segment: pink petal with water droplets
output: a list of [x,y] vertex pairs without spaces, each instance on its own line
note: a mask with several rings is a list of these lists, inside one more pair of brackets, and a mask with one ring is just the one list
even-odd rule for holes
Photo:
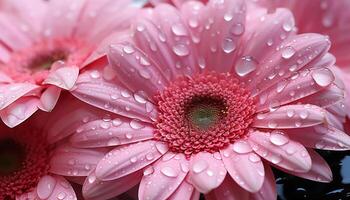
[[98,164],[96,170],[96,174],[99,179],[106,181],[116,179],[127,175],[141,169],[154,162],[160,157],[168,151],[168,147],[164,143],[153,141],[144,141],[138,143],[116,148],[108,153],[106,155]]
[[[334,75],[330,69],[324,68],[319,69],[309,70],[302,70],[296,73],[291,77],[287,79],[282,80],[274,86],[266,90],[258,95],[259,99],[259,103],[256,110],[260,111],[267,110],[270,106],[275,106],[275,107],[287,104],[298,100],[302,101],[306,96],[306,98],[310,95],[316,94],[325,88],[329,87],[335,79]],[[340,90],[334,90],[334,92],[339,92],[339,96],[343,95],[343,92]]]
[[259,67],[254,73],[259,74],[252,79],[251,78],[251,82],[247,83],[249,88],[257,93],[258,93],[278,83],[282,80],[291,76],[292,76],[295,71],[298,71],[306,65],[316,59],[321,59],[322,55],[326,53],[330,46],[330,42],[326,36],[315,34],[302,34],[291,37],[287,39],[282,43],[283,47],[281,49],[265,60],[260,62]]
[[222,183],[225,177],[227,172],[223,163],[222,160],[219,160],[213,156],[214,155],[209,153],[201,152],[193,156],[192,156],[190,164],[189,179],[190,183],[192,183],[196,189],[202,193],[207,193],[216,188]]
[[206,199],[211,200],[249,200],[249,192],[240,187],[234,180],[232,180],[230,176],[226,176],[226,177],[221,185],[206,195],[205,196]]
[[312,166],[310,170],[308,172],[304,173],[299,173],[282,169],[280,169],[284,171],[287,173],[303,178],[319,182],[323,182],[327,183],[332,181],[333,177],[332,172],[326,161],[316,152],[311,149],[307,149],[311,157],[312,161]]
[[4,109],[0,111],[0,116],[2,120],[8,127],[12,128],[18,125],[23,122],[35,113],[38,109],[38,107],[40,103],[37,97],[22,97],[11,104]]
[[83,185],[82,192],[85,199],[90,200],[104,200],[112,198],[117,196],[127,191],[139,183],[142,177],[142,171],[138,171],[136,172],[128,175],[114,180],[108,181],[102,181],[97,178],[94,172],[89,175],[86,179]]
[[106,149],[82,149],[71,147],[67,145],[62,145],[64,146],[57,147],[54,151],[50,161],[50,172],[56,174],[67,176],[87,176],[93,170],[94,170],[99,160],[102,159],[107,151]]
[[331,126],[323,125],[317,125],[317,126],[299,129],[294,129],[286,130],[285,133],[293,140],[297,141],[306,146],[312,148],[327,150],[335,150],[339,151],[344,150],[350,150],[350,136],[343,132]]
[[149,96],[152,97],[165,88],[168,83],[154,62],[151,60],[138,49],[129,43],[124,43],[121,45],[112,45],[110,48],[108,57],[111,64],[116,73],[119,80],[121,82],[131,91],[135,93],[140,90],[140,86],[142,86],[142,90]]
[[186,181],[182,181],[182,182],[178,188],[176,190],[168,199],[169,200],[182,200],[187,199],[194,200],[198,200],[198,198],[195,198],[197,192],[191,184],[190,184]]
[[79,78],[76,84],[76,88],[72,92],[72,94],[81,100],[87,103],[97,107],[132,119],[136,118],[147,122],[153,122],[157,115],[157,111],[154,105],[149,101],[144,98],[142,93],[137,95],[137,93],[133,94],[125,88],[121,87],[119,83],[114,82],[113,80],[109,81],[101,77],[103,73],[98,70],[90,70],[92,71],[87,71],[79,76]]
[[40,179],[36,190],[38,195],[40,199],[53,200],[69,198],[70,199],[76,199],[76,196],[74,191],[72,187],[69,182],[62,177],[60,176],[52,176],[46,175]]
[[249,200],[272,200],[277,199],[277,195],[275,179],[272,171],[270,167],[266,165],[265,166],[265,178],[264,183],[261,189],[256,193],[252,193],[251,192]]
[[55,86],[49,86],[41,95],[40,99],[41,105],[40,103],[39,107],[41,110],[49,112],[52,111],[56,104],[60,95],[61,91],[61,89]]
[[326,111],[323,109],[317,106],[306,104],[308,105],[289,105],[277,108],[277,109],[271,112],[263,113],[258,113],[252,125],[253,127],[273,129],[290,129],[306,127],[314,126],[326,122]]
[[259,155],[263,158],[276,165],[282,168],[298,172],[306,172],[310,170],[312,165],[310,156],[304,146],[297,142],[288,139],[286,135],[282,135],[276,132],[271,133],[266,133],[258,131],[250,133],[248,140],[251,145],[253,150]]
[[[341,89],[337,86],[335,84],[331,84],[330,86],[316,93],[303,98],[297,101],[296,103],[309,104],[318,105],[316,106],[322,107],[326,107],[327,110],[329,110],[329,107],[333,107],[336,103],[339,107],[341,105],[339,103],[343,100],[345,95],[343,89]],[[344,108],[338,108],[336,114],[345,113]]]
[[[276,47],[278,47],[283,41],[285,39],[295,34],[295,30],[293,30],[295,25],[293,15],[289,9],[279,8],[273,13],[260,17],[260,19],[255,19],[255,21],[250,21],[247,24],[248,34],[253,35],[247,39],[243,55],[250,55],[258,62],[262,61],[275,52]],[[251,75],[246,75],[247,79],[251,78],[256,75],[252,73]],[[254,10],[249,12],[255,12]],[[257,25],[260,28],[256,28]],[[255,11],[257,9],[254,7]],[[254,39],[251,38],[254,37]]]
[[150,124],[139,121],[126,118],[114,118],[116,119],[105,121],[107,120],[98,120],[87,123],[77,129],[77,133],[74,134],[70,139],[71,143],[75,146],[83,148],[96,147],[113,146],[127,144],[145,140],[152,139],[153,135],[154,127]]
[[[176,190],[181,184],[184,180],[189,170],[189,163],[183,154],[179,154],[175,155],[174,153],[168,153],[151,166],[145,169],[143,178],[142,178],[139,189],[139,200],[154,199],[168,199]],[[164,188],[168,188],[165,191]]]
[[199,14],[201,19],[200,24],[203,31],[202,32],[199,38],[196,38],[197,48],[200,59],[205,59],[202,62],[206,63],[206,70],[214,70],[218,72],[229,72],[232,68],[235,60],[240,49],[239,48],[241,40],[246,28],[245,20],[246,18],[246,5],[244,0],[232,0],[230,1],[209,1],[206,7],[200,10]]
[[6,84],[0,85],[0,110],[1,110],[8,106],[15,101],[21,97],[24,96],[29,93],[34,91],[40,87],[38,86],[33,84],[27,83],[12,83],[10,84]]
[[181,75],[193,75],[198,69],[196,65],[195,58],[196,53],[191,40],[191,37],[185,23],[181,18],[178,10],[171,6],[166,4],[161,4],[155,8],[149,20],[138,20],[134,26],[135,40],[138,47],[149,56],[150,60],[156,61],[161,70],[170,81]]
[[72,89],[74,86],[79,74],[79,68],[76,66],[68,66],[66,67],[62,67],[50,73],[44,81],[43,83],[45,84],[49,84],[54,85],[63,89],[68,90]]
[[238,144],[236,140],[235,144],[231,144],[225,149],[220,151],[222,159],[224,163],[225,167],[230,175],[236,182],[239,186],[250,192],[256,192],[260,189],[263,184],[265,176],[263,164],[259,156],[254,153],[250,146],[247,142],[243,141],[238,143],[246,143],[244,144]]

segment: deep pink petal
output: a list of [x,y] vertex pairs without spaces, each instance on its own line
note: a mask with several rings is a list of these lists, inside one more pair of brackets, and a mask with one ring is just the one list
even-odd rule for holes
[[226,149],[220,151],[222,159],[224,163],[225,167],[230,175],[236,182],[239,186],[250,192],[257,192],[261,187],[264,181],[265,176],[263,164],[259,156],[254,153],[247,141],[242,140],[238,140],[233,144],[229,145]]
[[207,200],[224,200],[222,199],[229,200],[249,200],[249,192],[240,187],[234,180],[232,180],[230,176],[226,176],[226,177],[223,182],[219,187],[215,189],[205,196]]
[[271,112],[257,114],[254,121],[252,125],[254,127],[271,129],[275,129],[275,128],[279,129],[283,128],[284,129],[292,129],[304,127],[309,127],[324,123],[325,123],[327,119],[325,110],[317,106],[306,104],[308,105],[289,105],[280,107],[275,110]]
[[77,132],[69,139],[74,146],[83,148],[90,147],[96,147],[113,146],[132,143],[145,140],[152,139],[153,137],[154,128],[151,124],[142,122],[137,120],[132,120],[127,118],[123,118],[119,117],[112,120],[100,119],[101,120],[92,121],[81,126],[77,130]]
[[267,133],[257,131],[250,133],[248,140],[251,145],[253,150],[259,155],[270,162],[285,169],[294,171],[299,172],[306,172],[310,170],[312,165],[310,156],[307,151],[300,143],[292,141],[285,136],[278,132]]
[[83,186],[82,190],[84,198],[88,200],[105,200],[119,195],[127,191],[139,183],[142,177],[142,171],[138,171],[136,172],[128,175],[114,180],[108,181],[102,181],[97,178],[95,174],[96,173],[91,173],[86,179]]
[[27,119],[35,113],[38,109],[38,107],[40,103],[38,98],[34,97],[22,97],[11,104],[4,109],[0,111],[0,116],[2,120],[7,126],[12,128],[18,125]]
[[[183,154],[176,154],[169,152],[160,159],[151,166],[150,166],[144,170],[144,175],[141,181],[139,189],[139,200],[154,199],[168,199],[177,189],[181,185],[185,178],[189,170],[189,163]],[[168,188],[165,191],[164,188]]]
[[116,148],[108,153],[106,155],[98,164],[96,170],[96,174],[99,179],[106,181],[116,179],[127,175],[143,168],[152,163],[168,151],[168,149],[166,145],[160,142],[152,141],[144,141],[135,144],[131,144],[124,147],[120,147]]
[[193,184],[196,189],[202,193],[207,193],[219,186],[223,181],[225,177],[227,172],[224,165],[222,161],[216,158],[212,154],[204,152],[200,152],[191,158],[189,175],[189,181]]
[[105,149],[83,149],[75,148],[67,145],[63,145],[58,147],[54,150],[53,154],[50,160],[50,172],[56,174],[66,176],[86,176],[91,173],[91,171],[95,169],[99,160],[103,158],[107,150]]

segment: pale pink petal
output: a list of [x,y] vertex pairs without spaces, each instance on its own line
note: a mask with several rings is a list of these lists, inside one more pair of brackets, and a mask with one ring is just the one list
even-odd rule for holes
[[312,165],[310,156],[304,146],[297,142],[290,140],[285,136],[279,132],[266,133],[258,131],[250,133],[248,140],[251,145],[253,150],[259,155],[270,162],[285,169],[294,171],[299,172],[306,172],[310,170]]
[[[11,55],[10,57],[11,52],[5,47],[2,45],[0,45],[0,62],[5,63],[7,63],[10,59]],[[0,78],[0,82],[7,82],[12,79],[5,77],[1,72]]]
[[43,84],[49,84],[54,85],[63,89],[68,90],[72,89],[78,77],[79,73],[79,68],[76,66],[65,66],[67,67],[62,67],[50,73],[44,81]]
[[56,174],[66,176],[87,176],[90,172],[96,168],[98,161],[103,158],[107,150],[105,149],[81,149],[72,147],[68,145],[63,145],[56,148],[53,152],[53,154],[50,160],[50,172]]
[[344,130],[343,124],[343,120],[338,115],[334,115],[333,113],[326,111],[327,123],[331,126],[335,127],[335,128],[340,130]]
[[278,129],[292,129],[304,127],[309,127],[324,123],[326,122],[326,111],[321,108],[317,106],[306,104],[308,105],[288,105],[278,108],[272,112],[262,113],[257,114],[254,121],[252,125],[253,127],[273,129],[277,128]]
[[40,103],[39,107],[41,110],[49,112],[52,111],[56,104],[60,95],[61,91],[61,89],[55,86],[51,86],[46,89],[45,90],[41,95],[40,99],[41,105]]
[[39,86],[33,84],[27,83],[13,83],[9,84],[4,84],[0,85],[0,110],[1,110],[8,106],[15,101],[21,97],[39,88]]
[[246,5],[244,0],[232,0],[228,1],[222,1],[218,2],[214,1],[209,1],[206,7],[200,10],[199,16],[202,20],[198,23],[202,25],[198,30],[203,30],[199,38],[193,38],[196,40],[199,57],[198,61],[201,66],[205,65],[205,70],[214,70],[218,72],[228,72],[232,69],[234,62],[237,58],[238,53],[241,40],[246,28],[245,20],[246,18]]
[[168,79],[172,80],[181,75],[191,75],[198,71],[195,58],[196,53],[187,27],[185,22],[181,19],[179,11],[170,5],[163,4],[156,7],[152,13],[151,20],[142,19],[137,21],[134,30],[136,44],[145,54],[150,56],[149,59],[157,62],[161,70]]
[[117,179],[109,181],[102,181],[97,178],[95,174],[96,173],[91,173],[86,179],[83,185],[82,191],[83,195],[86,200],[105,200],[119,195],[127,191],[139,183],[142,177],[142,171],[138,171],[123,177],[121,177]]
[[114,118],[116,119],[106,121],[106,119],[102,120],[104,119],[89,122],[79,127],[76,133],[69,139],[74,146],[83,148],[90,147],[96,147],[113,146],[126,144],[133,143],[140,141],[151,139],[153,138],[153,133],[155,128],[151,124],[142,122],[137,120],[133,120],[128,118],[119,118]]
[[109,51],[109,60],[114,70],[116,70],[117,77],[122,84],[134,93],[140,90],[140,86],[142,86],[142,90],[150,97],[154,96],[165,88],[168,83],[166,79],[162,74],[161,70],[157,66],[157,65],[138,49],[129,43],[124,43],[121,45],[112,45]]
[[34,97],[22,97],[11,104],[4,109],[0,111],[0,116],[2,120],[7,126],[12,128],[18,125],[27,119],[37,111],[40,103],[38,98]]
[[69,0],[49,0],[49,6],[45,18],[43,30],[43,35],[47,37],[67,37],[72,36],[78,24],[78,20],[86,2],[88,1],[83,0],[79,0],[72,2]]
[[329,112],[329,108],[332,107],[332,108],[337,110],[336,114],[344,113],[345,114],[344,108],[340,107],[338,109],[333,105],[337,105],[339,106],[344,105],[344,103],[340,104],[339,103],[344,99],[345,93],[344,95],[344,90],[340,88],[334,84],[331,84],[329,87],[309,96],[303,98],[296,102],[296,103],[309,104],[318,105],[316,106],[325,107]]
[[168,199],[176,190],[181,184],[184,180],[189,170],[189,162],[183,154],[176,154],[169,152],[160,159],[151,166],[150,166],[144,170],[144,175],[141,181],[139,189],[139,200],[156,199]]
[[203,193],[207,193],[219,186],[223,181],[225,177],[227,172],[223,163],[222,160],[215,158],[212,153],[201,152],[191,157],[189,176],[189,180],[199,192]]
[[250,192],[256,192],[260,189],[263,184],[265,176],[263,164],[259,156],[254,153],[247,141],[242,140],[238,140],[233,144],[229,145],[226,149],[220,151],[222,159],[224,163],[225,167],[230,175],[237,184],[241,187]]
[[154,105],[149,101],[143,98],[142,95],[137,93],[133,94],[128,90],[126,88],[122,88],[119,84],[114,82],[114,80],[108,81],[102,76],[104,76],[103,71],[93,70],[89,70],[79,76],[79,78],[76,84],[76,88],[72,92],[72,94],[81,100],[87,103],[97,107],[126,117],[140,119],[147,122],[153,122],[152,119],[156,119],[157,111]]
[[317,153],[311,149],[308,149],[308,151],[311,157],[312,161],[312,166],[310,170],[308,172],[304,173],[299,173],[292,171],[281,169],[282,170],[293,175],[303,178],[319,182],[331,182],[333,178],[332,176],[332,172],[326,161]]
[[74,191],[72,187],[69,182],[62,177],[60,176],[53,176],[47,175],[43,177],[40,180],[36,189],[38,197],[41,199],[54,200],[68,198],[74,199],[76,196]]
[[286,130],[285,132],[289,137],[291,139],[299,142],[305,146],[312,148],[328,150],[335,150],[339,151],[344,150],[350,150],[350,136],[343,132],[331,126],[323,125],[317,125],[317,126],[299,129],[294,129]]
[[265,166],[265,180],[263,185],[261,189],[256,193],[250,194],[250,200],[273,200],[277,199],[277,195],[275,179],[272,171],[270,167],[266,165]]
[[193,200],[197,200],[200,198],[196,198],[196,194],[198,193],[191,184],[190,185],[187,181],[183,181],[173,194],[167,199],[170,200],[182,200],[186,199]]
[[[258,95],[259,99],[259,103],[257,107],[258,111],[268,110],[268,108],[272,106],[276,107],[278,106],[287,104],[298,100],[302,101],[306,97],[313,94],[317,93],[325,88],[329,87],[335,79],[334,75],[330,69],[324,68],[319,69],[307,70],[301,70],[297,72],[291,77],[287,79],[282,80],[278,83]],[[339,96],[343,95],[343,91],[335,90],[335,92],[339,92]]]
[[263,91],[269,87],[275,85],[279,82],[288,77],[292,76],[295,71],[298,71],[309,63],[317,59],[322,58],[322,55],[326,53],[330,46],[330,42],[328,38],[322,35],[314,34],[301,34],[289,38],[284,41],[281,45],[283,45],[283,48],[281,48],[272,55],[259,63],[259,67],[253,72],[260,75],[254,77],[248,84],[248,88],[258,93]]
[[152,163],[168,151],[168,147],[164,144],[160,142],[152,141],[144,141],[135,144],[131,144],[124,147],[120,147],[116,148],[108,153],[106,155],[98,164],[96,170],[96,174],[99,179],[106,181],[116,179],[127,175],[143,168]]
[[[247,55],[251,56],[258,62],[262,61],[275,52],[276,47],[277,47],[282,43],[285,38],[295,35],[295,24],[294,20],[293,15],[290,10],[281,8],[279,8],[273,13],[263,16],[263,18],[257,19],[252,20],[247,23],[247,34],[252,35],[249,37],[244,37],[246,43],[243,55]],[[245,79],[253,78],[254,74],[251,74],[247,76],[246,75]],[[256,12],[257,7],[254,7],[252,12]],[[255,28],[259,25],[259,29]],[[254,37],[254,39],[251,38]]]
[[221,185],[215,189],[205,196],[207,200],[249,200],[249,192],[242,188],[233,180],[232,180],[230,176],[226,176],[226,177]]

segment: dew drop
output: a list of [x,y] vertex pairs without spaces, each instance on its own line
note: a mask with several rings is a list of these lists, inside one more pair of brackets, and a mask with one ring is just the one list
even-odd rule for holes
[[281,146],[287,144],[289,142],[289,138],[282,133],[278,131],[273,131],[271,134],[270,138],[270,142],[274,144],[274,145]]
[[154,173],[154,169],[151,165],[150,167],[146,168],[143,172],[144,175],[146,176]]
[[171,28],[172,31],[175,35],[180,36],[185,36],[187,35],[186,28],[180,23],[176,23],[178,24],[174,24]]
[[239,23],[238,23],[236,24],[235,24],[232,26],[231,33],[237,36],[241,35],[242,33],[243,35],[244,29],[244,25]]
[[281,162],[282,161],[282,157],[279,155],[274,155],[272,156],[271,157],[271,161],[273,164],[277,164]]
[[289,118],[293,117],[295,113],[294,110],[290,109],[287,110],[287,115]]
[[114,125],[116,127],[121,125],[122,124],[122,120],[118,119],[120,118],[116,118],[112,120],[113,127]]
[[130,45],[127,45],[123,47],[123,51],[127,54],[131,54],[135,52],[134,48]]
[[279,93],[283,91],[283,90],[287,85],[288,81],[284,80],[282,82],[281,80],[278,84],[277,82],[277,93]]
[[249,155],[249,159],[250,161],[255,163],[261,161],[260,157],[254,153],[252,153]]
[[301,111],[299,115],[301,119],[305,119],[309,116],[309,112],[306,110],[302,110],[304,111]]
[[224,20],[228,22],[232,20],[233,19],[233,15],[230,13],[226,13],[224,16]]
[[288,59],[292,57],[295,53],[296,52],[294,48],[290,46],[286,47],[282,52],[282,56],[284,59]]
[[257,67],[258,64],[253,57],[249,56],[244,56],[238,61],[235,67],[236,74],[237,73],[239,76],[243,77],[254,71]]
[[100,76],[100,75],[99,71],[95,70],[94,70],[90,72],[90,77],[94,79],[98,79]]
[[65,192],[61,192],[57,195],[57,199],[62,200],[67,196]]
[[131,163],[133,163],[137,162],[137,157],[132,157],[130,160]]
[[272,46],[273,44],[273,40],[272,39],[268,39],[266,43],[268,46]]
[[165,175],[165,176],[172,177],[176,177],[178,176],[178,172],[176,172],[172,167],[166,166],[168,167],[164,167],[161,169],[161,173]]
[[292,30],[293,26],[293,25],[291,21],[287,21],[283,23],[283,28],[286,32],[290,32]]
[[271,128],[276,128],[277,127],[277,123],[273,121],[269,121],[268,123],[268,127]]
[[233,145],[233,150],[238,153],[244,154],[245,153],[251,152],[252,150],[251,146],[245,141],[236,141]]
[[236,48],[236,45],[233,40],[229,38],[225,38],[222,43],[222,48],[225,53],[229,53],[233,52]]
[[322,69],[315,71],[312,73],[312,77],[316,83],[317,84],[322,87],[326,87],[330,85],[333,81],[334,80],[334,76],[332,72],[328,69]]
[[200,173],[204,171],[204,170],[208,168],[208,163],[206,161],[202,160],[198,160],[193,164],[192,169],[194,173]]
[[187,46],[183,44],[178,44],[174,46],[173,47],[173,51],[176,55],[181,56],[187,56],[189,54],[189,50]]
[[144,128],[144,127],[143,123],[142,125],[140,121],[136,119],[132,119],[129,124],[131,128],[132,128],[136,130]]

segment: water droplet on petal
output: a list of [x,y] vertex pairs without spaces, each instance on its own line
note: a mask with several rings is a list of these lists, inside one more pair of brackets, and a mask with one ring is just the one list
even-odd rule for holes
[[309,112],[306,110],[302,110],[304,111],[301,111],[299,115],[301,119],[305,119],[309,116]]
[[268,122],[268,127],[271,128],[276,128],[277,127],[277,123],[276,122],[271,120],[271,121]]
[[290,46],[286,47],[282,52],[282,56],[284,59],[288,59],[292,57],[295,53],[296,52],[294,48]]
[[249,159],[250,161],[255,163],[261,161],[260,157],[254,153],[252,153],[249,155]]
[[101,76],[100,75],[99,71],[95,70],[91,71],[90,74],[91,78],[96,79],[97,79]]
[[243,77],[254,71],[257,67],[258,64],[253,57],[249,56],[244,56],[238,61],[235,67],[236,74],[237,73],[239,76]]
[[236,45],[233,40],[229,38],[225,38],[222,43],[222,48],[225,53],[229,53],[233,52],[236,48]]
[[312,74],[312,77],[317,84],[322,87],[326,87],[330,85],[333,81],[334,80],[334,76],[332,72],[328,69],[321,69],[316,71],[315,70]]
[[198,160],[192,165],[192,169],[194,173],[200,173],[204,171],[204,170],[208,168],[208,163],[206,161],[202,160]]
[[287,21],[283,23],[283,28],[286,32],[290,32],[292,30],[293,26],[293,25],[291,21]]
[[162,175],[163,173],[165,176],[172,177],[176,177],[178,176],[178,172],[171,167],[168,166],[166,167],[161,168]]
[[287,110],[287,115],[289,118],[293,117],[295,113],[294,110],[290,109]]
[[131,54],[135,52],[134,48],[130,45],[127,45],[123,47],[123,51],[127,54]]
[[189,54],[189,50],[187,46],[183,44],[178,44],[174,46],[173,47],[173,51],[176,55],[181,56],[187,56]]
[[252,151],[252,149],[250,145],[245,141],[238,140],[240,141],[236,141],[233,145],[233,150],[238,153],[247,153]]
[[282,161],[282,157],[279,155],[272,155],[271,157],[271,161],[273,164],[277,164],[281,162]]
[[145,127],[140,121],[136,119],[132,119],[129,124],[131,128],[136,129],[136,130],[141,129]]
[[185,36],[187,35],[186,28],[180,23],[176,23],[178,24],[174,24],[171,28],[172,31],[175,35],[180,36]]
[[238,23],[236,24],[235,24],[232,26],[231,33],[237,36],[241,35],[242,33],[243,35],[244,29],[245,29],[243,24]]
[[226,13],[224,16],[224,20],[228,22],[232,20],[233,19],[233,15],[230,13]]
[[287,144],[289,142],[289,138],[285,135],[279,131],[273,131],[270,136],[270,142],[274,144],[274,145],[281,146]]
[[148,175],[153,174],[154,170],[155,169],[151,166],[147,168],[143,171],[143,173],[146,177]]

